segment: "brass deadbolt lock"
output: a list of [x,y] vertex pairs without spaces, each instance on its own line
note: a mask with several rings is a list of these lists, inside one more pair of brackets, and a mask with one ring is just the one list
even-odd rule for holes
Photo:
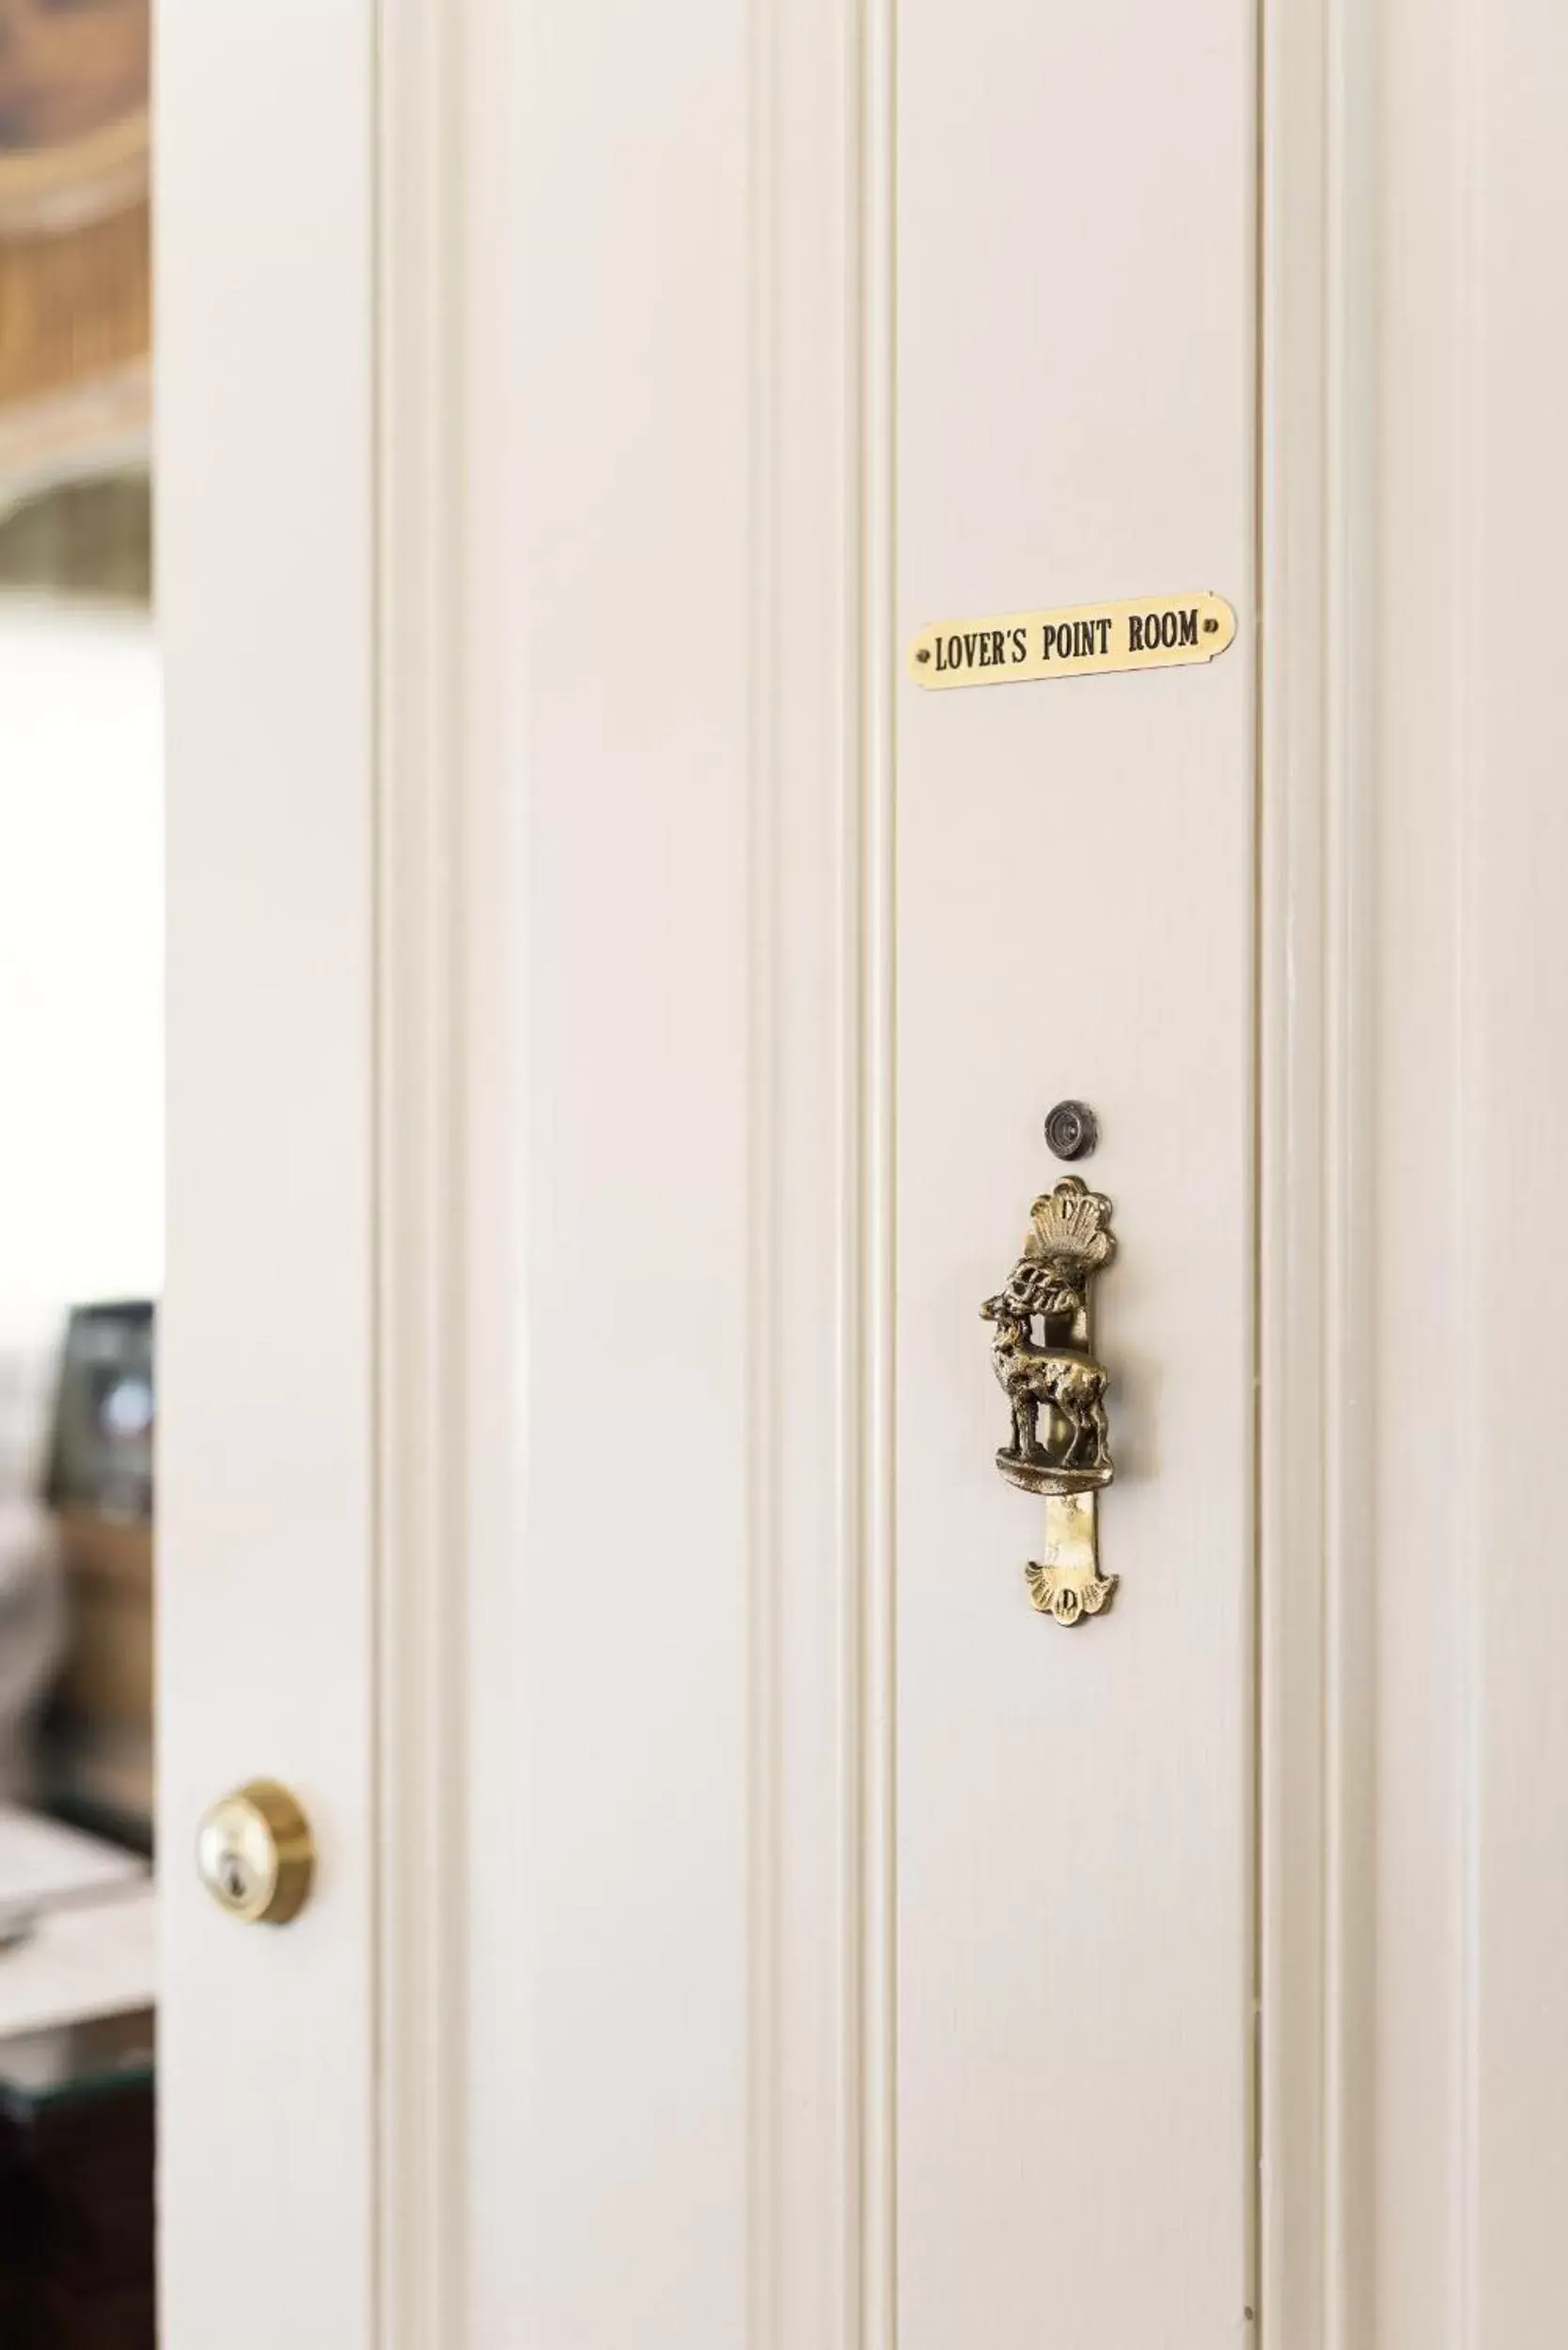
[[204,1814],[198,1831],[196,1854],[200,1880],[221,1907],[242,1922],[286,1924],[299,1914],[311,1889],[315,1853],[310,1825],[293,1796],[278,1782],[264,1779],[250,1782],[218,1801]]

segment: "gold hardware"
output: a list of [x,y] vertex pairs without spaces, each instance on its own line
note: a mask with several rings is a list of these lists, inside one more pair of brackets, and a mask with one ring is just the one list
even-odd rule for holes
[[1236,613],[1225,599],[1209,591],[937,622],[921,629],[910,648],[909,675],[928,691],[1207,663],[1227,650],[1236,635]]
[[289,1791],[274,1780],[253,1780],[216,1803],[203,1816],[197,1837],[197,1867],[202,1882],[220,1906],[242,1922],[289,1923],[302,1909],[311,1888],[315,1856],[313,1838],[307,1820]]
[[[1104,1610],[1120,1579],[1100,1574],[1097,1541],[1097,1494],[1113,1479],[1105,1401],[1109,1373],[1092,1355],[1090,1285],[1114,1252],[1110,1199],[1069,1176],[1034,1202],[1023,1251],[1003,1289],[981,1305],[980,1315],[994,1324],[993,1363],[1012,1412],[1011,1440],[996,1454],[997,1468],[1010,1482],[1045,1497],[1045,1557],[1026,1569],[1033,1606],[1063,1624]],[[1036,1322],[1042,1325],[1042,1344],[1033,1338]]]

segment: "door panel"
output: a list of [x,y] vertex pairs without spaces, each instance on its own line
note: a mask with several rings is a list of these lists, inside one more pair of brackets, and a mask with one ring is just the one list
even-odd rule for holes
[[[977,0],[958,21],[944,0],[902,0],[898,39],[898,637],[939,619],[1213,588],[1239,609],[1238,641],[1213,666],[933,694],[904,682],[898,710],[898,2066],[902,2350],[1024,2350],[1043,2336],[1106,2350],[1233,2339],[1249,2300],[1251,1198],[1253,178],[1252,11],[1240,1],[1203,14]],[[1065,1172],[1044,1149],[1043,1116],[1064,1095],[1090,1101],[1104,1139],[1076,1171],[1114,1198],[1118,1256],[1098,1280],[1096,1350],[1110,1366],[1115,1482],[1099,1503],[1104,1568],[1122,1578],[1109,1613],[1067,1629],[1031,1612],[1021,1565],[1042,1555],[1042,1504],[1002,1483],[990,1458],[1009,1428],[977,1310],[1021,1250],[1030,1200]]]

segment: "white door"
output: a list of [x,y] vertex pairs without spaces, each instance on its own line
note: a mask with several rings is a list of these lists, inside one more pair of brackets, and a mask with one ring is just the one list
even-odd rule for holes
[[[160,564],[170,758],[170,1182],[162,1476],[164,2333],[172,2349],[396,2339],[510,2345],[1013,2346],[1235,2338],[1252,2294],[1252,1559],[1255,70],[1247,0],[1206,21],[998,0],[871,10],[858,51],[845,8],[471,12],[464,40],[389,11],[378,80],[366,4],[267,22],[222,7],[165,9],[160,99]],[[1109,1197],[1118,1252],[1092,1292],[1117,1480],[1095,1496],[1110,1604],[1069,1623],[1036,1606],[1065,1531],[997,1468],[1011,1419],[980,1312],[1022,1258],[1032,1201],[1066,1175],[1042,1128],[1065,1097],[1089,1103],[1105,1138],[1073,1171]],[[284,1932],[224,1915],[188,1857],[205,1807],[258,1776],[286,1783],[316,1831],[313,1898]],[[1043,657],[1059,606],[1098,650],[1223,614],[1215,657],[929,691],[912,648],[1019,633]],[[1064,1407],[1062,1313],[1013,1327],[1056,1483],[1092,1485],[1100,1438]]]
[[[939,0],[872,18],[863,60],[831,5],[769,17],[749,53],[743,12],[717,5],[612,28],[589,11],[506,27],[474,11],[471,178],[448,217],[412,167],[440,149],[416,35],[396,17],[378,115],[368,10],[269,24],[228,9],[164,11],[160,146],[160,616],[168,674],[170,1263],[162,1333],[163,2326],[170,2350],[302,2339],[345,2349],[423,2325],[447,2350],[466,2301],[476,2342],[1096,2346],[1234,2334],[1248,2308],[1252,2239],[1252,870],[1255,133],[1249,8],[1234,0],[1194,39],[1141,12],[1092,21],[1000,0],[967,12],[962,40]],[[1031,1202],[1068,1172],[1046,1151],[1044,1114],[1062,1096],[1090,1103],[1105,1132],[1076,1172],[1113,1199],[1117,1255],[1096,1288],[1117,1481],[1098,1498],[1113,1604],[1076,1624],[1032,1606],[1053,1529],[1001,1479],[1009,1420],[980,1315],[1022,1255]],[[401,1515],[443,1454],[441,1371],[417,1346],[418,1153],[449,1109],[416,1041],[423,1013],[465,1026],[472,1541],[469,2016],[420,2065],[443,1966],[422,1946],[446,1882],[431,1779],[463,1758],[435,1682],[465,1608],[453,1513],[430,1653],[394,1611]],[[1241,631],[1213,661],[928,693],[906,656],[918,633],[996,615],[1225,599]],[[259,1776],[285,1782],[309,1814],[320,1861],[306,1912],[283,1933],[224,1916],[196,1882],[190,1852],[202,1811]],[[466,634],[436,594],[446,547],[421,503],[420,402],[469,470]],[[423,814],[400,813],[428,683],[450,655],[466,700],[471,806],[444,807],[438,706]],[[461,238],[467,219],[467,405],[456,422],[420,230]],[[440,915],[443,844],[465,865],[462,980],[420,977],[401,890]],[[451,2216],[449,2114],[467,2110],[473,2218]],[[399,1724],[447,1745],[397,1758]]]
[[[1497,1142],[1550,1054],[1551,923],[1552,687],[1495,622],[1515,573],[1549,591],[1534,514],[1562,354],[1548,313],[1558,33],[1526,0],[1482,43],[1475,7],[811,0],[343,3],[268,17],[171,0],[163,32],[162,577],[170,668],[172,1123],[164,1482],[165,2325],[171,2350],[299,2342],[429,2350],[1481,2350],[1561,2332],[1549,2215],[1560,2170],[1560,1775],[1549,1770],[1557,1600],[1508,1620],[1486,1602],[1499,1498],[1521,1559],[1553,1524],[1550,1102],[1499,1229]],[[1044,1484],[1101,1466],[1079,1317],[980,1319],[1025,1256],[1033,1200],[1071,1175],[1107,1198],[1117,1247],[1091,1290],[1115,1480],[1045,1502],[996,1458],[1039,1436]],[[205,1899],[184,1859],[202,1807],[258,1772],[294,1786],[318,1828],[317,1893],[287,1933],[239,1926]],[[1052,1610],[1091,1488],[1108,1605]],[[1095,1113],[1094,1154],[1058,1162],[1043,1127],[1062,1101]],[[1014,1424],[992,1355],[1051,1409]],[[1471,185],[1482,158],[1512,198],[1503,235]],[[1542,1401],[1520,1418],[1495,1352]]]

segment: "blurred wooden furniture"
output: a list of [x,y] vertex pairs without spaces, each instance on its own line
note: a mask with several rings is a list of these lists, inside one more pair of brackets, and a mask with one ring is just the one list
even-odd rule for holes
[[144,449],[149,430],[151,316],[149,216],[149,0],[0,0],[0,509],[40,481],[122,462]]

